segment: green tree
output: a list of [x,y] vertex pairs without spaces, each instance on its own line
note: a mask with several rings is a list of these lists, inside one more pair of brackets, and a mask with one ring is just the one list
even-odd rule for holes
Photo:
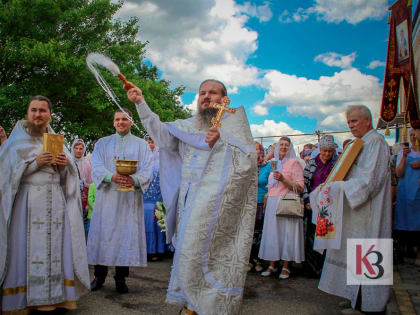
[[[86,66],[85,57],[91,52],[99,52],[110,57],[120,68],[121,72],[131,81],[141,88],[151,108],[166,122],[191,115],[179,106],[178,98],[183,92],[183,86],[171,90],[169,81],[159,80],[157,67],[144,63],[145,44],[136,39],[138,31],[138,20],[134,18],[124,23],[112,18],[121,6],[122,2],[116,4],[106,0],[0,0],[0,108],[1,124],[10,132],[16,121],[23,118],[28,100],[33,96],[38,94],[48,96],[53,101],[53,127],[55,131],[64,134],[69,142],[77,135],[86,140],[90,149],[97,139],[115,132],[112,125],[113,115],[116,106],[109,101]],[[128,101],[121,82],[109,72],[103,70],[102,74],[119,98],[121,106],[126,107],[135,112],[135,106]],[[137,124],[141,126],[136,114],[134,114]]]

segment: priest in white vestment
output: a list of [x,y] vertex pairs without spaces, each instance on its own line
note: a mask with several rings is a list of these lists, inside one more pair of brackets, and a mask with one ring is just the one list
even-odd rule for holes
[[346,264],[347,238],[391,238],[391,180],[388,145],[383,136],[379,134],[373,129],[371,114],[368,108],[364,106],[350,106],[346,113],[348,126],[354,137],[364,140],[363,148],[344,181],[339,182],[344,192],[341,246],[338,250],[328,248],[319,286],[320,290],[349,299],[353,308],[366,312],[381,312],[385,310],[390,294],[391,287],[387,285],[346,285]]
[[78,296],[89,288],[89,276],[83,227],[79,183],[77,170],[69,151],[64,147],[64,153],[58,154],[55,164],[51,164],[53,156],[48,152],[43,152],[43,136],[44,132],[54,133],[48,124],[51,119],[51,101],[43,96],[35,96],[29,103],[27,110],[27,120],[22,120],[17,123],[8,140],[0,149],[0,307],[2,314],[24,314],[33,309],[44,311],[60,308],[75,309]]
[[206,80],[200,85],[197,115],[191,118],[163,124],[157,115],[151,111],[142,96],[140,89],[133,87],[127,93],[129,99],[136,103],[137,110],[143,125],[160,149],[160,185],[165,206],[167,210],[167,242],[171,241],[175,248],[175,254],[166,301],[186,307],[188,314],[239,314],[247,271],[255,219],[257,191],[257,160],[255,146],[243,107],[237,108],[234,114],[227,113],[223,117],[220,130],[211,126],[211,120],[218,111],[208,106],[213,102],[220,103],[227,90],[221,82],[214,80]]
[[[115,266],[115,282],[117,292],[123,293],[129,292],[124,279],[129,275],[129,266],[145,267],[147,263],[147,258],[142,193],[146,191],[151,180],[153,169],[153,163],[152,154],[146,141],[131,134],[130,130],[133,123],[119,108],[114,114],[114,125],[116,134],[99,139],[95,145],[91,160],[92,170],[92,179],[96,186],[96,198],[89,230],[87,247],[89,264],[95,265],[95,278],[91,285],[92,292],[98,290],[102,287],[108,272],[108,266]],[[119,175],[116,171],[115,163],[117,159],[138,161],[137,173],[129,176]],[[121,185],[134,188],[133,192],[120,192],[116,189]],[[131,111],[124,110],[130,117]]]

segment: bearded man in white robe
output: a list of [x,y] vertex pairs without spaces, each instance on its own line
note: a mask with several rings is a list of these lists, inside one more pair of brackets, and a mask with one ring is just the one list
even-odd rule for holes
[[128,98],[136,104],[137,110],[143,125],[160,149],[160,185],[166,210],[167,242],[171,241],[175,247],[175,254],[166,301],[183,306],[188,314],[239,314],[246,276],[255,220],[257,189],[257,160],[255,147],[243,106],[237,109],[235,114],[226,113],[223,117],[220,130],[211,126],[211,120],[218,111],[209,105],[214,102],[219,103],[227,93],[224,84],[215,80],[206,80],[199,86],[198,115],[191,118],[163,124],[157,115],[150,110],[143,97],[139,88],[133,87],[127,91]]
[[346,113],[348,126],[354,137],[362,139],[364,142],[362,150],[345,179],[341,184],[344,192],[341,246],[339,250],[328,249],[319,285],[320,289],[328,293],[340,296],[349,299],[353,308],[366,312],[383,312],[389,299],[391,287],[387,285],[346,285],[347,251],[347,238],[362,238],[391,238],[391,180],[388,145],[383,136],[379,134],[373,129],[371,114],[368,108],[364,106],[349,106]]
[[83,290],[87,291],[89,287],[89,277],[83,228],[81,202],[77,169],[67,149],[56,157],[56,162],[51,164],[53,153],[43,152],[43,133],[54,133],[49,126],[51,118],[51,101],[43,96],[35,96],[29,103],[27,110],[27,120],[22,120],[17,123],[8,140],[0,149],[0,295],[2,314],[26,314],[32,309],[47,311],[57,308],[75,309],[78,296]]
[[[102,287],[108,272],[108,266],[115,266],[115,282],[117,293],[128,293],[128,288],[124,279],[129,276],[129,266],[147,267],[147,257],[142,195],[147,189],[151,180],[153,168],[152,154],[146,141],[131,134],[130,130],[133,124],[130,110],[124,109],[125,113],[118,109],[114,114],[114,126],[116,134],[99,139],[95,145],[91,160],[93,181],[96,186],[96,198],[89,230],[87,247],[89,264],[95,265],[95,278],[91,284],[91,290],[96,291]],[[130,176],[120,175],[116,172],[115,163],[117,159],[138,161],[136,173]],[[120,192],[116,189],[121,185],[127,187],[133,187],[135,191],[127,192]]]

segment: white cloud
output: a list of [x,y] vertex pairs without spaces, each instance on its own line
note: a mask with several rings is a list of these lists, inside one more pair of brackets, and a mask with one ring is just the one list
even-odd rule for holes
[[299,8],[292,16],[294,21],[297,22],[302,22],[309,18],[309,14],[305,9],[301,8]]
[[317,15],[318,19],[327,21],[328,22],[339,23],[343,21],[346,21],[351,24],[356,24],[364,20],[369,19],[379,20],[385,17],[387,13],[388,4],[388,0],[358,0],[354,1],[350,0],[316,0],[316,4],[310,10]]
[[[266,120],[261,124],[251,124],[250,126],[253,137],[277,136],[296,135],[302,134],[303,132],[299,130],[293,128],[284,122],[276,122],[273,120]],[[303,149],[303,144],[313,142],[311,143],[315,143],[317,138],[316,135],[311,135],[307,136],[300,136],[290,137],[295,147],[300,145]],[[267,146],[279,140],[278,136],[278,138],[263,138],[263,145]],[[261,139],[254,139],[259,141]]]
[[306,9],[300,8],[298,10],[292,14],[288,10],[284,10],[279,16],[278,20],[282,23],[290,23],[294,21],[295,22],[302,22],[308,19],[309,18],[309,14]]
[[[150,41],[146,48],[146,57],[162,71],[162,77],[172,82],[175,86],[184,85],[187,92],[196,92],[199,84],[204,79],[213,78],[223,81],[229,89],[234,90],[238,87],[251,85],[258,81],[259,71],[255,66],[245,64],[248,59],[257,49],[257,32],[248,29],[245,25],[249,18],[232,0],[148,0],[127,0],[117,14],[117,18],[125,20],[134,16],[139,17],[140,31],[137,37],[142,41]],[[269,17],[269,2],[255,8],[258,18],[265,20]],[[253,6],[249,5],[250,11]]]
[[383,67],[385,66],[385,62],[379,61],[380,60],[375,60],[371,62],[370,63],[367,67],[367,68],[372,69],[374,69],[378,67]]
[[323,63],[329,66],[333,66],[345,69],[350,68],[351,68],[352,64],[357,56],[356,52],[354,52],[348,55],[343,55],[333,52],[326,52],[328,53],[321,54],[315,57],[314,61],[318,61]]
[[268,109],[265,107],[260,105],[256,105],[253,109],[254,112],[258,115],[263,116],[268,114]]
[[176,105],[180,107],[184,107],[185,104],[183,102],[182,97],[177,95],[178,96],[175,96],[176,101]]
[[[208,78],[219,79],[225,83],[230,93],[236,93],[239,87],[257,85],[267,90],[264,100],[256,104],[253,110],[259,115],[267,115],[271,106],[286,106],[289,113],[319,119],[318,127],[324,129],[342,129],[345,125],[343,113],[345,105],[354,104],[365,104],[378,111],[381,91],[378,78],[362,74],[359,70],[351,68],[356,54],[319,57],[320,61],[344,68],[332,76],[322,76],[316,80],[284,74],[274,70],[260,70],[246,62],[257,52],[258,33],[247,28],[246,24],[252,16],[264,21],[269,18],[270,2],[264,2],[259,6],[248,2],[239,7],[233,0],[126,0],[116,17],[125,20],[135,16],[139,18],[140,29],[138,39],[150,42],[146,47],[146,57],[160,69],[163,78],[171,81],[174,86],[185,85],[187,92],[196,92],[201,81]],[[339,21],[331,18],[331,12],[342,12],[341,20],[356,21],[350,17],[354,12],[350,9],[373,8],[379,7],[379,1],[375,0],[368,1],[362,0],[349,1],[317,0],[310,10],[300,9],[291,15],[286,9],[283,13],[283,21],[305,21],[311,14],[315,14],[320,18],[333,22]],[[184,106],[196,112],[197,95],[192,103]],[[326,5],[331,6],[324,10],[320,10]]]
[[238,92],[238,87],[236,86],[234,87],[228,87],[227,90],[228,95],[235,94],[239,93]]
[[270,7],[270,2],[268,1],[264,1],[263,5],[261,5],[251,4],[250,2],[246,2],[242,5],[238,5],[237,7],[239,11],[244,13],[252,17],[256,17],[261,22],[266,22],[270,21],[273,15],[272,11]]
[[255,114],[266,115],[268,112],[268,108],[274,106],[286,106],[289,113],[295,115],[299,115],[313,118],[318,120],[318,128],[322,130],[347,130],[346,121],[344,116],[345,108],[350,105],[364,104],[370,108],[376,122],[379,112],[381,93],[381,87],[377,77],[361,73],[358,69],[352,68],[339,71],[332,76],[322,76],[317,80],[285,74],[275,70],[266,72],[261,84],[269,91],[265,94],[263,101],[257,104],[254,108]]
[[[280,136],[289,136],[289,137],[294,145],[297,154],[303,150],[303,145],[309,143],[315,144],[318,143],[318,136],[315,134],[310,134],[300,131],[302,130],[295,129],[286,123],[284,122],[276,122],[273,120],[267,119],[261,124],[250,124],[252,135],[256,141],[260,142],[261,138],[257,137],[270,137],[268,138],[262,138],[262,143],[266,147],[273,143],[278,141]],[[348,128],[343,129],[344,133],[337,133],[331,134],[334,138],[334,142],[337,143],[342,148],[342,142],[347,139],[352,139],[354,138],[348,130]],[[387,142],[392,142],[392,138],[391,140]]]
[[194,116],[196,114],[197,110],[197,105],[199,96],[197,93],[194,98],[194,99],[191,104],[185,105],[184,104],[184,108],[191,110],[191,112]]
[[284,10],[279,16],[278,20],[283,23],[289,23],[293,21],[288,10]]
[[[311,15],[316,16],[318,20],[322,20],[331,23],[340,23],[344,21],[354,25],[368,19],[379,20],[386,17],[388,5],[387,0],[354,0],[356,1],[348,0],[315,0],[315,4],[307,9],[300,8],[292,15],[294,22],[301,22],[307,19]],[[282,18],[289,22],[287,15]]]
[[[315,144],[318,143],[318,136],[315,134],[310,135],[292,127],[284,122],[276,122],[273,120],[264,120],[263,124],[251,124],[250,126],[252,134],[255,140],[259,142],[262,140],[257,137],[271,137],[269,138],[262,138],[263,144],[266,147],[273,143],[278,141],[280,136],[289,136],[294,146],[295,150],[297,154],[303,150],[303,145],[309,143]],[[350,132],[346,132],[347,133],[333,134],[334,140],[341,148],[342,142],[346,139],[354,139]],[[277,136],[272,138],[271,136]],[[344,129],[347,131],[348,128]]]

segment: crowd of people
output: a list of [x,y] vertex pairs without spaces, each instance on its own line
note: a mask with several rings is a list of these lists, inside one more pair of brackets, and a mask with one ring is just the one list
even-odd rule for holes
[[[304,271],[306,275],[313,277],[320,277],[323,265],[324,256],[313,250],[313,244],[316,226],[312,222],[312,216],[309,195],[315,188],[324,183],[342,152],[335,143],[333,135],[323,135],[318,144],[305,144],[302,150],[297,157],[290,137],[281,137],[278,143],[267,149],[267,156],[261,144],[256,141],[256,148],[258,155],[259,172],[258,185],[258,201],[253,248],[254,253],[259,251],[259,255],[251,255],[249,270],[261,271],[264,260],[270,262],[266,270],[261,273],[262,276],[270,276],[278,272],[276,264],[280,261],[284,261],[279,275],[279,279],[288,279],[291,273],[290,262],[304,263]],[[278,201],[288,194],[294,194],[302,197],[304,204],[304,214],[302,218],[286,216],[277,217],[276,212]],[[311,154],[315,151],[319,152],[311,159]],[[271,171],[271,164],[275,165],[276,169]]]
[[[321,253],[313,248],[318,227],[313,220],[311,193],[323,186],[350,140],[343,141],[343,151],[331,135],[323,135],[318,144],[306,144],[297,155],[291,138],[283,137],[268,150],[257,142],[253,143],[249,127],[240,123],[246,115],[240,110],[224,118],[222,131],[211,125],[217,111],[209,106],[227,95],[225,86],[217,80],[206,80],[200,85],[197,116],[164,124],[149,108],[140,89],[131,84],[126,96],[136,105],[137,112],[148,134],[144,140],[131,134],[132,114],[129,110],[116,109],[112,122],[117,133],[97,140],[90,159],[86,155],[86,143],[80,138],[74,139],[70,152],[65,146],[54,162],[51,152],[43,152],[43,133],[54,133],[49,124],[52,116],[52,102],[44,96],[35,96],[28,104],[25,119],[18,121],[9,138],[0,126],[0,167],[2,171],[1,192],[0,241],[1,256],[0,265],[1,309],[4,313],[34,309],[45,311],[61,308],[75,309],[78,296],[87,290],[96,291],[103,287],[110,266],[115,267],[115,289],[121,294],[129,291],[125,281],[129,274],[129,267],[145,267],[147,262],[161,259],[165,253],[174,251],[172,272],[166,302],[182,305],[186,314],[238,314],[247,272],[256,271],[264,277],[276,276],[285,281],[296,272],[312,278],[320,278],[319,288],[325,292],[348,298],[352,308],[365,312],[384,312],[389,296],[389,286],[347,285],[345,279],[345,241],[355,236],[369,238],[390,238],[393,234],[395,261],[410,260],[420,265],[420,245],[417,240],[420,229],[420,147],[420,130],[409,130],[409,143],[396,144],[391,151],[384,139],[373,128],[369,108],[362,106],[350,106],[346,113],[348,126],[353,136],[364,141],[363,149],[347,176],[340,184],[344,191],[342,243],[340,249],[329,249]],[[302,210],[298,215],[283,215],[278,206],[289,197],[301,200]],[[115,162],[120,159],[138,161],[137,170],[132,176],[117,173]],[[164,202],[166,209],[166,234],[158,224],[155,212],[157,202]],[[94,265],[94,280],[90,281],[88,265]],[[132,188],[132,192],[118,192],[121,187]]]
[[[224,126],[233,128],[222,133],[210,123],[217,111],[209,106],[215,102],[219,103],[227,95],[225,85],[215,80],[207,80],[200,85],[199,114],[192,118],[171,123],[162,123],[157,115],[150,111],[139,89],[132,84],[127,94],[128,99],[134,102],[142,122],[150,136],[143,140],[131,134],[132,114],[128,109],[116,110],[112,122],[117,133],[96,141],[90,160],[86,155],[86,143],[81,138],[75,138],[69,151],[65,145],[57,156],[43,150],[43,135],[55,133],[50,126],[53,110],[51,101],[45,96],[35,96],[28,103],[25,117],[16,124],[8,139],[1,127],[0,166],[2,170],[1,186],[0,297],[2,313],[48,311],[58,308],[75,309],[78,297],[88,290],[95,291],[103,287],[110,266],[115,267],[115,290],[126,294],[129,290],[125,280],[129,275],[129,267],[146,267],[148,257],[153,261],[160,259],[165,252],[176,249],[167,297],[168,302],[181,305],[188,314],[200,313],[213,307],[227,309],[229,313],[237,313],[240,308],[246,273],[246,266],[256,203],[256,159],[250,142],[251,136],[249,125],[240,125],[246,118],[243,110],[224,122]],[[137,172],[129,176],[118,174],[116,167],[116,160],[137,161]],[[156,203],[164,201],[166,208],[166,236],[155,217]],[[201,256],[203,245],[211,249],[204,266],[209,270],[205,275],[198,272],[203,266],[196,258]],[[220,254],[226,250],[218,245],[227,238],[232,249],[244,245],[242,250],[233,250],[222,259]],[[218,234],[224,229],[231,231],[210,239],[190,236],[214,233]],[[218,198],[224,195],[234,196],[234,202],[220,203]],[[232,261],[237,261],[236,272],[226,272]],[[90,281],[88,265],[94,265],[94,280]],[[227,291],[218,289],[219,282],[229,282]],[[233,221],[225,219],[233,209],[237,211]],[[240,189],[232,190],[230,178],[234,178]],[[202,179],[203,172],[211,172],[213,176]],[[238,161],[244,166],[238,168],[232,163]],[[225,179],[223,188],[219,185],[221,176]],[[209,216],[220,220],[210,224]],[[228,175],[216,172],[220,170],[228,171]],[[213,286],[206,285],[205,281],[213,282]],[[204,280],[212,272],[213,278]],[[210,214],[208,206],[215,210]]]
[[406,261],[411,262],[413,261],[420,266],[420,242],[419,244],[420,219],[418,213],[420,209],[420,147],[416,145],[416,141],[420,141],[420,130],[409,130],[409,141],[393,147],[393,157],[391,160],[391,166],[393,173],[392,183],[393,193],[392,193],[394,217],[393,225],[395,254],[394,255],[396,264]]
[[[301,275],[312,278],[321,278],[320,289],[330,293],[346,297],[351,301],[351,307],[368,312],[380,312],[384,310],[390,290],[375,287],[376,293],[372,293],[370,286],[354,292],[354,288],[336,287],[330,284],[340,279],[344,283],[345,270],[340,270],[339,261],[345,266],[345,256],[334,250],[328,250],[321,253],[314,249],[314,240],[317,233],[317,226],[313,221],[313,216],[309,195],[320,186],[324,184],[343,152],[352,141],[351,139],[343,140],[343,150],[338,147],[332,135],[323,135],[318,144],[305,144],[298,157],[295,153],[292,141],[286,137],[281,137],[277,143],[265,150],[261,143],[256,142],[259,169],[258,186],[258,202],[256,214],[254,238],[248,270],[260,272],[262,277],[277,276],[283,280],[288,279],[292,271],[291,263],[297,263],[299,267],[294,270]],[[364,107],[349,108],[347,115],[350,130],[355,138],[360,138],[365,141],[363,152],[357,159],[363,162],[363,153],[367,155],[365,163],[371,167],[360,165],[363,174],[356,174],[355,165],[344,182],[344,193],[349,201],[349,211],[343,220],[349,227],[349,236],[358,237],[391,237],[391,231],[394,239],[394,264],[403,261],[420,264],[420,244],[418,240],[420,229],[420,157],[420,130],[409,130],[409,143],[397,143],[391,151],[384,140],[372,128],[370,111]],[[277,213],[281,199],[293,194],[302,198],[304,206],[304,216],[282,216]],[[363,207],[367,203],[367,213],[359,212],[366,218],[365,222],[372,222],[372,216],[376,217],[376,223],[365,224],[350,209]],[[373,200],[378,204],[378,208],[374,213],[370,204]],[[387,191],[392,176],[393,193]],[[362,230],[356,223],[364,225]],[[372,296],[376,298],[376,302],[370,300]],[[336,272],[337,278],[332,277]]]

